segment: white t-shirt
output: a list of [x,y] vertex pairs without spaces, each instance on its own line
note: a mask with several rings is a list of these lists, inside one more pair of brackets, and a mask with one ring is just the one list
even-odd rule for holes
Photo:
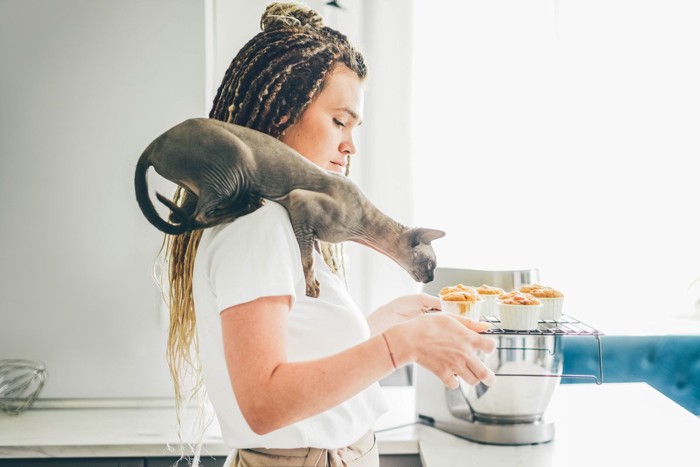
[[341,280],[330,271],[320,255],[314,251],[315,270],[321,289],[319,298],[307,298],[299,249],[287,212],[281,205],[268,201],[262,208],[235,221],[205,230],[200,241],[194,266],[193,289],[204,383],[220,424],[224,441],[232,448],[290,448],[309,447],[334,449],[350,445],[366,433],[388,408],[378,382],[332,409],[264,435],[257,435],[249,427],[238,406],[228,375],[224,356],[220,312],[234,305],[248,302],[260,297],[292,295],[293,305],[288,317],[287,356],[289,361],[305,361],[335,354],[368,339],[369,329],[366,320],[349,295]]

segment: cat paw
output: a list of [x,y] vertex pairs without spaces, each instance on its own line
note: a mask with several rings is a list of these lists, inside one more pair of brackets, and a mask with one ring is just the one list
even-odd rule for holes
[[313,298],[318,298],[318,297],[320,293],[320,284],[316,278],[313,278],[312,281],[306,283],[306,295]]

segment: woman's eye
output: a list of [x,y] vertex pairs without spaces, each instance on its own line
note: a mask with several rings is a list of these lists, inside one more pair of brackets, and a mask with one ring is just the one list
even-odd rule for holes
[[333,120],[336,125],[343,127],[345,127],[345,124],[339,120],[334,118]]

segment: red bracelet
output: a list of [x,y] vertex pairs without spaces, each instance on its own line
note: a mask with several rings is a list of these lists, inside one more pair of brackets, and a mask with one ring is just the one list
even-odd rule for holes
[[392,362],[392,364],[395,369],[397,368],[394,358],[393,353],[386,337],[384,333],[382,333],[382,337],[383,337],[389,352],[390,357]]

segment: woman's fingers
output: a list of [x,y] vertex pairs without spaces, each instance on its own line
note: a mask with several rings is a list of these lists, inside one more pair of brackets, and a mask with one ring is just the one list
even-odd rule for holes
[[496,377],[493,372],[489,369],[481,362],[473,357],[468,357],[464,363],[458,366],[456,370],[447,372],[440,376],[443,382],[448,388],[455,389],[459,384],[457,377],[461,378],[465,383],[471,386],[477,385],[480,382],[488,386],[492,386],[496,381]]
[[476,332],[485,332],[492,328],[491,327],[490,323],[486,322],[480,322],[455,314],[448,315],[456,319],[466,327]]
[[478,340],[474,347],[476,347],[487,355],[492,354],[496,350],[497,342],[496,338],[491,336],[485,335],[479,335]]
[[473,355],[467,355],[466,365],[474,376],[476,378],[477,382],[481,382],[488,386],[492,386],[496,381],[496,377],[494,373],[479,359]]
[[[479,334],[473,337],[473,346],[477,349],[489,354],[495,350],[496,342],[494,339],[487,335]],[[478,322],[471,320],[471,319],[456,315],[449,315],[469,329],[478,333],[484,332],[490,328],[489,323]]]
[[458,373],[458,376],[462,378],[468,385],[473,386],[479,383],[479,379],[471,370],[465,363]]
[[407,325],[416,333],[411,342],[420,342],[416,362],[430,370],[441,379],[444,385],[453,389],[459,386],[459,380],[455,376],[460,378],[470,385],[475,385],[481,382],[489,386],[495,383],[495,375],[479,357],[479,351],[488,354],[495,350],[496,342],[492,335],[478,333],[489,328],[488,324],[481,324],[462,316],[441,313],[431,316],[426,316]]
[[480,382],[488,386],[492,386],[496,381],[496,375],[477,358],[473,356],[467,356],[466,360],[463,364],[459,365],[459,368],[453,372],[451,380],[446,374],[441,378],[446,385],[452,389],[455,389],[458,384],[458,380],[454,377],[456,376],[460,377],[467,384],[471,386],[477,385]]
[[441,307],[440,306],[440,301],[438,297],[424,293],[418,294],[418,299],[421,305],[421,310],[422,308],[423,313],[427,313],[431,312],[440,311]]
[[438,375],[442,381],[445,386],[451,389],[457,389],[459,386],[459,381],[454,373],[454,372],[449,371],[442,374]]

